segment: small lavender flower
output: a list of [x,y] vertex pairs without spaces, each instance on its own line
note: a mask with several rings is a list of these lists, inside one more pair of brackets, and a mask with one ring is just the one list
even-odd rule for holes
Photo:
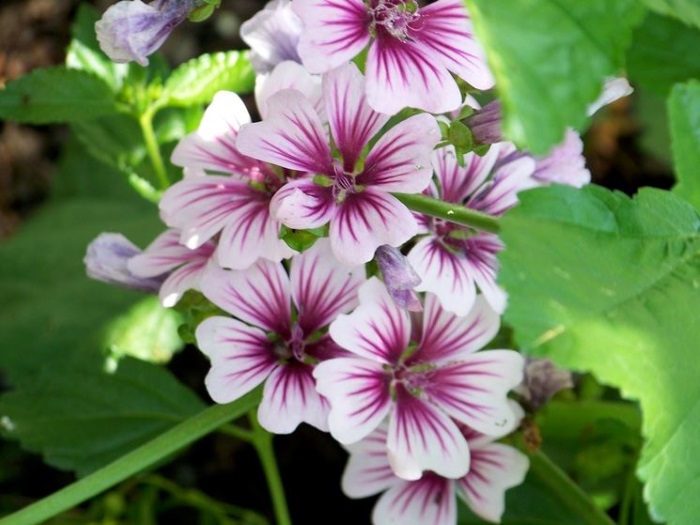
[[146,5],[140,0],[121,0],[107,9],[100,20],[96,22],[95,27],[101,49],[115,62],[120,63],[135,61],[142,66],[148,66],[148,56],[155,52],[164,42],[175,27],[185,20],[195,6],[195,0],[156,0]]
[[422,306],[418,297],[413,288],[421,283],[421,279],[410,264],[407,258],[396,248],[386,245],[379,247],[375,253],[375,259],[391,297],[397,305],[410,311],[422,311]]
[[93,279],[108,283],[121,285],[131,289],[154,293],[159,291],[164,278],[145,278],[139,277],[129,271],[127,263],[132,258],[143,252],[120,233],[102,233],[88,245],[87,252],[84,259],[87,275]]

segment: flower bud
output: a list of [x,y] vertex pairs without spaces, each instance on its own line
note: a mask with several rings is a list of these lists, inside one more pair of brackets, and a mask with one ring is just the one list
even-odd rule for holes
[[146,5],[140,0],[121,0],[107,9],[100,20],[96,22],[95,27],[100,47],[114,62],[121,63],[135,61],[142,66],[148,66],[148,56],[155,52],[164,42],[175,27],[185,20],[195,6],[194,0],[156,0]]
[[572,375],[569,371],[563,370],[555,366],[549,359],[543,358],[532,358],[528,357],[526,361],[524,379],[520,386],[514,390],[522,396],[524,402],[532,411],[536,411],[544,405],[558,392],[563,389],[573,387]]
[[386,245],[382,245],[375,251],[375,260],[377,263],[385,284],[390,295],[397,305],[410,311],[422,311],[422,306],[418,297],[413,288],[421,283],[421,279],[417,274],[404,255],[396,248]]
[[158,292],[163,281],[161,278],[141,278],[129,271],[127,267],[128,260],[143,252],[122,235],[115,233],[102,233],[88,245],[87,252],[84,260],[87,274],[90,278],[107,283],[120,285],[135,290],[154,293]]
[[466,125],[470,128],[474,141],[480,144],[492,144],[502,141],[502,117],[500,101],[494,100],[475,112],[465,120]]

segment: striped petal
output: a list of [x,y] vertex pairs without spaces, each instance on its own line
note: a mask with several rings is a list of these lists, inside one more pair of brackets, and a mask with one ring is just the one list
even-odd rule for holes
[[367,8],[362,0],[294,0],[293,8],[304,24],[304,31],[300,38],[297,50],[305,67],[312,73],[321,73],[342,65],[348,62],[361,52],[370,41]]
[[502,314],[505,310],[507,299],[506,293],[496,282],[499,265],[497,254],[504,249],[504,245],[496,235],[485,233],[480,233],[467,240],[466,246],[464,251],[465,263],[468,267],[468,272],[473,278],[484,297],[490,305],[497,313]]
[[181,232],[175,229],[169,229],[161,234],[141,253],[129,259],[127,263],[128,270],[139,277],[152,277],[164,274],[182,265],[198,259],[208,259],[214,251],[215,247],[214,243],[206,243],[196,249],[191,249],[179,243]]
[[422,476],[424,471],[429,470],[444,477],[457,478],[465,475],[469,469],[469,450],[467,442],[454,421],[435,406],[412,395],[402,385],[397,385],[395,407],[394,412],[390,415],[387,446],[390,465],[398,477],[409,480],[417,480]]
[[386,418],[391,406],[391,399],[389,387],[389,377],[380,363],[358,358],[336,358],[318,364],[314,369],[313,375],[316,380],[316,387],[319,393],[327,399],[331,407],[328,420],[330,432],[334,438],[343,444],[355,443],[368,435]]
[[173,271],[165,280],[161,286],[159,292],[159,298],[163,307],[169,308],[175,306],[185,292],[189,290],[201,290],[201,282],[208,266],[208,259],[204,258],[199,258],[185,264]]
[[335,204],[331,188],[317,185],[311,179],[300,179],[289,182],[275,193],[270,203],[270,212],[275,219],[290,228],[297,229],[311,229],[320,227],[329,222],[335,211]]
[[492,145],[483,157],[470,152],[464,158],[465,163],[464,168],[460,166],[453,146],[442,147],[434,152],[432,162],[437,179],[440,185],[442,199],[447,202],[462,203],[486,181],[498,159],[499,153],[499,145]]
[[258,410],[258,418],[260,425],[271,433],[280,434],[288,434],[294,431],[300,423],[304,422],[323,431],[328,431],[328,419],[329,405],[327,401],[319,395],[315,388],[315,382],[312,375],[312,367],[296,361],[290,361],[272,371],[265,384],[261,403]]
[[481,296],[477,298],[467,316],[458,316],[442,308],[437,297],[432,294],[426,294],[425,305],[420,343],[416,352],[411,358],[409,363],[426,362],[437,364],[450,362],[463,359],[484,347],[497,334],[500,327],[500,318]]
[[457,521],[457,511],[454,485],[453,481],[427,472],[422,478],[416,481],[405,481],[391,488],[379,498],[372,515],[372,523],[376,525],[455,525]]
[[392,486],[403,482],[394,473],[388,461],[387,450],[388,424],[382,423],[375,431],[359,442],[346,446],[350,456],[342,477],[341,483],[343,492],[351,498],[362,498],[383,492]]
[[356,355],[381,364],[391,364],[397,361],[408,346],[411,328],[409,314],[394,303],[383,284],[374,276],[359,288],[360,305],[349,315],[340,314],[330,326],[329,331],[330,335],[337,344]]
[[236,400],[262,383],[278,365],[277,361],[272,352],[271,344],[263,331],[257,328],[248,326],[237,320],[221,317],[211,317],[202,322],[197,328],[195,334],[198,347],[211,360],[211,368],[205,379],[206,387],[212,399],[218,403],[226,403]]
[[332,163],[329,143],[320,118],[310,101],[299,90],[287,89],[278,92],[268,99],[268,116],[264,121],[246,125],[240,130],[236,144],[240,151],[254,158],[290,169],[304,172],[328,174],[332,174]]
[[469,207],[493,215],[500,215],[518,203],[517,194],[535,171],[535,161],[531,157],[522,156],[511,160],[507,160],[498,164],[491,181],[481,187],[465,204]]
[[236,137],[241,126],[251,121],[247,108],[239,96],[234,93],[223,91],[216,93],[211,103],[204,114],[198,129],[181,139],[171,156],[171,162],[176,165],[184,167],[206,169],[214,171],[244,175],[260,167],[260,163],[240,153],[235,145]]
[[414,107],[433,113],[443,113],[457,109],[463,101],[457,84],[446,68],[434,60],[421,44],[407,40],[400,40],[380,32],[371,46],[367,57],[366,66],[367,97],[369,105],[377,111],[393,115],[405,107]]
[[342,157],[345,172],[353,172],[356,163],[362,151],[369,141],[388,122],[389,116],[373,111],[366,102],[364,78],[355,64],[350,63],[326,73],[323,77],[323,91],[331,133]]
[[281,264],[261,260],[253,266],[244,271],[229,271],[210,265],[201,283],[202,291],[206,297],[216,305],[239,319],[267,330],[283,335],[289,334],[291,314],[289,279]]
[[488,521],[499,523],[505,509],[505,491],[510,488],[519,485],[523,482],[530,463],[526,456],[514,448],[500,443],[489,443],[484,445],[476,446],[470,441],[472,460],[470,472],[464,477],[457,481],[457,493],[475,514]]
[[384,244],[396,247],[411,239],[417,232],[417,224],[411,212],[406,207],[390,194],[367,187],[364,191],[347,195],[344,201],[337,206],[335,216],[331,219],[329,235],[334,254],[342,262],[349,265],[363,264],[371,260],[376,249]]
[[290,274],[292,298],[297,308],[299,325],[305,334],[311,334],[335,320],[338,314],[351,311],[358,303],[358,289],[366,280],[364,266],[348,267],[338,264],[331,251],[328,239],[319,239],[311,248],[292,259]]
[[494,78],[487,64],[484,50],[474,37],[471,22],[464,4],[461,0],[439,0],[420,9],[420,27],[408,34],[426,48],[425,54],[441,64],[477,89],[482,90],[491,89],[494,85]]
[[425,388],[425,392],[432,402],[456,420],[486,435],[502,435],[503,427],[511,427],[519,415],[515,413],[506,395],[523,380],[524,359],[517,352],[509,350],[488,350],[469,355],[460,362],[441,366],[433,371],[430,383]]
[[381,186],[382,191],[392,192],[419,193],[426,189],[430,183],[433,171],[431,164],[431,158],[433,149],[440,139],[441,134],[437,122],[433,116],[426,114],[411,116],[393,127],[379,139],[367,156],[363,173],[357,177],[357,183],[365,185]]
[[299,62],[285,61],[277,65],[270,74],[256,76],[255,92],[256,104],[263,120],[269,115],[267,100],[278,92],[285,89],[294,89],[300,92],[310,101],[319,115],[324,115],[324,106],[321,87],[321,77],[317,75],[311,75]]

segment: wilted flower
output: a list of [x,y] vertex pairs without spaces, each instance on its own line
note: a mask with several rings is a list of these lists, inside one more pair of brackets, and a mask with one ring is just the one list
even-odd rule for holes
[[107,9],[100,20],[96,22],[95,27],[101,49],[115,62],[120,63],[135,61],[144,67],[148,65],[148,56],[155,52],[164,42],[175,27],[185,20],[195,6],[195,0],[156,0],[146,5],[140,0],[121,0]]

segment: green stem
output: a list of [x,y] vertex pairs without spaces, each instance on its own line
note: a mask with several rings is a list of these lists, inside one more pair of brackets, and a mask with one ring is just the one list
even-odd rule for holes
[[153,126],[153,118],[155,114],[153,110],[148,110],[139,116],[139,123],[141,128],[149,158],[150,158],[162,190],[165,190],[171,185],[167,173],[156,138]]
[[531,456],[530,475],[537,477],[546,487],[550,493],[554,495],[570,509],[574,515],[580,517],[583,523],[590,525],[615,525],[608,515],[594,504],[591,498],[541,451]]
[[261,394],[258,389],[233,403],[212,406],[191,417],[152,440],[104,467],[45,498],[19,511],[0,520],[0,525],[34,525],[42,523],[54,516],[83,502],[137,473],[149,467],[235,418],[249,411],[259,403]]
[[443,202],[443,201],[420,194],[415,194],[393,193],[394,196],[410,209],[417,212],[444,219],[448,221],[471,227],[476,229],[493,233],[499,233],[500,227],[497,218],[493,216],[452,203]]
[[264,471],[271,496],[274,510],[277,522],[277,525],[292,525],[287,505],[284,489],[278,468],[272,443],[273,436],[262,428],[257,421],[256,411],[250,411],[249,417],[254,438],[252,442],[258,454]]

